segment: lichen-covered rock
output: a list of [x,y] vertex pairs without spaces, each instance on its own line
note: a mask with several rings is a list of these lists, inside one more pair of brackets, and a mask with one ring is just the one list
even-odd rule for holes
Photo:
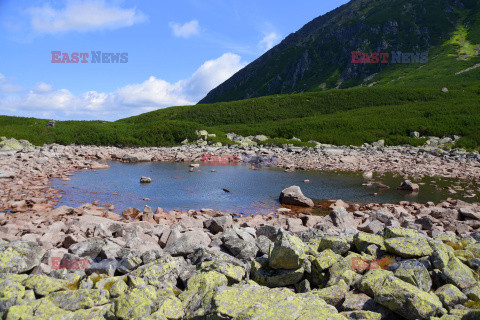
[[345,238],[335,237],[322,237],[319,242],[318,251],[319,252],[321,252],[327,249],[329,249],[336,253],[341,255],[342,254],[346,253],[350,249],[350,245],[349,241]]
[[296,284],[303,278],[304,274],[304,268],[294,269],[296,270],[280,269],[274,269],[269,267],[267,259],[260,259],[252,262],[251,273],[251,278],[256,282],[261,285],[273,288],[276,287],[283,287]]
[[245,274],[245,269],[241,267],[225,262],[207,261],[209,262],[204,262],[197,266],[197,270],[208,271],[216,271],[226,276],[230,284],[238,283],[244,278]]
[[345,296],[349,290],[349,286],[342,280],[336,285],[321,289],[317,290],[313,290],[311,293],[317,296],[325,301],[329,304],[336,307],[339,308],[345,297]]
[[0,279],[0,312],[6,312],[10,307],[14,305],[25,296],[25,288],[19,283],[13,281],[9,279]]
[[37,244],[33,242],[19,241],[14,241],[9,243],[0,244],[0,273],[24,273],[29,271],[40,264],[41,259],[45,251]]
[[342,256],[336,253],[329,249],[325,249],[327,250],[322,251],[319,255],[312,260],[312,268],[314,268],[318,270],[318,271],[322,271],[329,268],[335,263],[341,259],[342,259]]
[[203,317],[205,315],[209,313],[214,292],[217,287],[225,286],[228,284],[228,280],[224,275],[214,271],[204,273],[202,272],[197,273],[187,281],[187,289],[179,295],[179,299],[182,301],[187,318]]
[[4,319],[9,320],[39,319],[64,319],[71,315],[71,312],[62,309],[52,303],[53,302],[44,298],[39,300],[29,301],[20,305],[16,305],[9,308]]
[[394,264],[389,267],[389,270],[393,271],[395,276],[400,279],[417,287],[427,292],[431,289],[432,285],[432,281],[429,273],[427,269],[424,264],[416,260],[404,260]]
[[178,277],[185,265],[185,260],[180,257],[171,258],[173,257],[167,255],[159,259],[148,264],[142,266],[133,271],[130,275],[137,277],[143,278],[148,284],[158,287],[169,287],[176,284]]
[[375,299],[375,301],[392,311],[408,319],[416,320],[417,319],[427,319],[438,314],[442,308],[442,304],[436,295],[425,292],[418,288],[395,277],[392,272],[378,269],[368,271],[363,277],[360,282],[359,287],[362,291]]
[[385,229],[384,234],[385,239],[395,238],[399,237],[418,238],[426,238],[423,236],[415,230],[411,229],[390,226]]
[[342,280],[346,282],[347,284],[351,284],[354,280],[357,272],[362,272],[366,269],[358,267],[357,260],[364,258],[360,255],[355,253],[351,253],[343,258],[339,260],[330,267],[329,270],[330,277],[328,281],[327,286],[332,286],[338,284]]
[[376,235],[363,232],[359,232],[353,236],[353,242],[355,246],[359,252],[365,252],[368,247],[373,244],[378,246],[381,249],[386,250],[383,237],[379,235]]
[[432,254],[430,257],[430,259],[433,265],[436,269],[442,269],[446,267],[450,259],[451,254],[452,255],[454,251],[452,247],[445,244],[441,241],[437,240],[431,240],[430,239],[429,244],[433,250]]
[[250,260],[250,261],[254,259],[258,250],[255,242],[248,241],[235,237],[229,237],[224,240],[223,245],[232,255],[239,259],[246,260]]
[[274,246],[269,256],[269,261],[270,267],[277,269],[297,269],[301,267],[302,263],[305,258],[305,245],[300,238],[285,232],[281,232],[274,243]]
[[89,290],[83,289],[73,290],[61,291],[52,293],[45,297],[45,301],[50,301],[54,305],[64,310],[75,311],[81,309],[91,308],[95,306],[99,306],[107,304],[109,301],[109,296],[108,291],[101,289],[102,290],[96,289]]
[[445,308],[450,308],[458,304],[464,304],[468,299],[469,298],[458,289],[458,288],[451,284],[447,284],[435,290],[435,293],[439,298]]
[[445,281],[458,287],[459,289],[464,290],[472,287],[478,285],[478,282],[474,273],[469,267],[464,264],[457,258],[453,256],[449,261],[446,267],[442,269],[442,275]]
[[121,295],[127,291],[128,289],[128,287],[126,283],[123,279],[119,279],[110,287],[109,292],[110,296],[113,298],[115,298]]
[[147,318],[152,312],[152,308],[154,307],[156,300],[158,296],[156,289],[152,286],[148,286],[143,289],[133,288],[124,293],[114,300],[113,309],[115,316],[119,319],[123,320],[138,319],[138,320]]
[[222,287],[218,288],[213,299],[212,319],[248,319],[265,320],[270,319],[283,320],[300,319],[298,320],[320,319],[343,320],[348,319],[341,315],[332,307],[328,305],[321,299],[312,293],[296,294],[285,288],[279,289],[269,289],[261,286],[249,285],[233,287]]
[[415,238],[407,237],[397,237],[384,240],[388,252],[395,254],[404,258],[417,258],[425,256],[430,256],[433,251],[426,239]]
[[68,281],[64,280],[57,279],[43,275],[30,275],[24,282],[25,287],[34,290],[35,294],[41,296],[45,296],[53,292],[59,291],[66,288]]
[[9,139],[2,139],[2,141],[0,141],[0,151],[16,151],[24,149],[26,149],[30,150],[35,148],[29,141],[25,140],[17,140],[13,138]]

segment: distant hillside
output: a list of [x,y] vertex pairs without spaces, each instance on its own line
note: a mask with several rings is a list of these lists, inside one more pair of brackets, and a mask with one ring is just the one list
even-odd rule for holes
[[[480,63],[480,0],[354,0],[310,22],[298,31],[290,35],[278,45],[244,68],[209,93],[200,103],[208,103],[237,100],[269,95],[295,93],[361,86],[383,85],[432,87],[445,86],[456,88],[477,84],[480,77],[480,67],[467,72],[468,76],[459,83],[456,73]],[[397,64],[388,63],[360,64],[352,64],[352,51],[358,51],[367,53],[396,51],[417,53],[428,52],[429,63]]]

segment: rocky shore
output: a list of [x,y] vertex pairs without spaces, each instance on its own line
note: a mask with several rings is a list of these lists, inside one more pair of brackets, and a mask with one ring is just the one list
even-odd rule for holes
[[438,155],[416,148],[335,148],[295,150],[257,148],[195,147],[121,149],[111,147],[66,146],[53,145],[30,150],[4,152],[0,158],[0,264],[0,311],[4,319],[435,319],[480,319],[480,205],[449,199],[441,203],[357,204],[350,205],[340,201],[329,201],[330,213],[323,217],[284,208],[265,216],[239,216],[209,209],[165,212],[160,208],[126,209],[121,216],[113,212],[114,207],[93,203],[74,208],[64,207],[53,209],[60,194],[47,185],[50,178],[66,179],[75,170],[108,168],[107,159],[128,162],[149,161],[201,162],[204,154],[242,159],[242,155],[278,157],[278,165],[288,170],[312,169],[375,172],[394,172],[415,177],[424,175],[460,178],[479,183],[480,163],[475,154]]

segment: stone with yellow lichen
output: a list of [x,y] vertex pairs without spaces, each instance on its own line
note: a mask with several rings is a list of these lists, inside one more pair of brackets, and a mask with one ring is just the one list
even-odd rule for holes
[[303,320],[318,319],[347,319],[342,316],[331,306],[327,305],[324,301],[313,294],[309,293],[295,295],[294,293],[287,289],[270,289],[261,286],[241,285],[243,286],[225,287],[218,288],[213,300],[213,313],[211,319],[254,319],[258,320],[277,319],[299,319]]
[[124,279],[119,279],[112,285],[109,291],[111,297],[114,298],[115,298],[126,292],[128,290],[128,286],[125,281]]
[[324,237],[320,238],[318,249],[317,248],[318,252],[321,252],[328,249],[332,250],[334,253],[339,254],[343,254],[349,251],[350,249],[350,245],[351,241],[348,240],[350,239],[337,237],[330,236],[328,237]]
[[324,288],[319,290],[314,290],[310,293],[317,296],[325,301],[329,304],[340,308],[341,303],[345,298],[345,296],[349,290],[349,286],[342,279],[339,284]]
[[94,289],[90,290],[82,289],[77,290],[72,290],[55,292],[50,294],[43,299],[50,302],[54,305],[65,310],[74,311],[81,309],[91,308],[93,307],[107,304],[109,301],[109,295],[107,290],[101,289]]
[[384,238],[386,239],[402,237],[415,238],[426,238],[415,230],[398,227],[397,227],[390,226],[385,229],[384,234]]
[[178,297],[182,301],[187,318],[202,317],[210,311],[211,303],[215,289],[221,286],[225,286],[228,284],[228,280],[224,275],[214,271],[208,272],[198,272],[188,280],[186,290],[181,293]]
[[39,296],[45,296],[53,292],[59,291],[65,289],[69,281],[52,278],[45,275],[36,274],[38,275],[31,275],[23,282],[26,288],[34,290],[35,294]]
[[45,251],[37,244],[33,242],[19,241],[13,241],[9,243],[0,244],[0,273],[24,273],[31,270],[40,264],[41,259]]
[[363,276],[358,287],[366,294],[374,298],[375,301],[392,311],[408,319],[414,320],[419,319],[427,319],[438,314],[442,309],[442,304],[436,295],[425,292],[418,288],[395,277],[391,272],[380,269],[376,269],[368,272]]
[[245,271],[242,267],[231,264],[224,261],[206,261],[197,266],[197,270],[208,271],[216,271],[226,276],[229,281],[229,284],[233,284],[242,281],[245,275]]
[[359,232],[353,236],[353,242],[355,246],[359,252],[365,252],[368,246],[373,245],[371,244],[377,245],[380,249],[385,250],[386,250],[383,237],[379,235],[371,234],[363,232]]
[[15,305],[18,301],[24,298],[25,292],[25,288],[20,284],[9,279],[0,279],[0,312],[4,312],[8,310],[11,306]]
[[342,259],[342,256],[336,253],[329,249],[325,249],[327,250],[322,251],[319,255],[312,260],[312,268],[314,268],[318,270],[318,271],[322,271],[327,269],[329,268],[335,263],[339,260]]
[[297,269],[301,267],[302,263],[305,258],[305,245],[300,238],[297,237],[286,232],[280,232],[269,255],[269,263],[271,268],[278,269]]
[[417,258],[425,256],[430,256],[433,251],[426,239],[406,237],[399,237],[395,238],[385,239],[385,244],[388,252],[395,254],[404,258]]
[[251,274],[251,278],[256,282],[262,285],[273,288],[276,287],[283,287],[295,284],[303,278],[304,274],[304,268],[299,268],[294,270],[282,269],[274,269],[269,267],[268,260],[262,258],[252,261]]
[[115,299],[113,303],[113,311],[115,315],[119,319],[123,320],[138,319],[145,319],[152,313],[152,309],[158,296],[157,290],[152,286],[148,286],[143,289],[133,288],[129,290]]
[[159,259],[152,262],[142,266],[137,269],[129,274],[129,275],[142,278],[150,285],[158,287],[168,287],[175,284],[178,277],[185,264],[185,259],[177,257],[174,258],[168,255],[167,255]]
[[328,281],[327,286],[332,286],[338,284],[340,280],[344,280],[344,282],[346,278],[351,278],[352,273],[359,272],[363,272],[363,266],[360,270],[357,265],[358,261],[362,261],[367,258],[356,253],[351,253],[335,263],[328,269],[329,271],[330,277]]
[[472,287],[478,285],[478,282],[475,275],[474,271],[464,264],[457,258],[453,256],[449,261],[446,267],[441,270],[442,276],[446,282],[454,285],[458,287],[459,289],[464,290]]
[[465,294],[461,292],[458,288],[451,284],[447,284],[435,290],[435,293],[439,298],[445,308],[449,308],[455,306],[453,305],[462,304],[466,302],[467,302],[468,298]]

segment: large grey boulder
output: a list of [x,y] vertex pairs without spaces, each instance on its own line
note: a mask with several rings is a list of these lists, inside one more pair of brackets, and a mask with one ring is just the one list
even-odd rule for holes
[[279,200],[281,204],[308,207],[313,207],[314,205],[313,201],[305,196],[303,194],[299,186],[292,186],[283,190],[280,195]]
[[305,245],[300,238],[297,237],[285,232],[281,232],[278,236],[275,242],[272,250],[269,256],[269,264],[271,268],[278,269],[297,269],[301,267],[302,263],[305,258]]
[[193,231],[189,231],[185,233],[179,238],[175,240],[170,243],[165,247],[165,251],[173,256],[186,256],[193,253],[198,249],[207,247],[211,241],[210,237],[204,232],[200,230],[195,230]]
[[22,241],[14,241],[9,243],[0,244],[0,273],[24,273],[29,271],[39,265],[45,252],[37,243]]

